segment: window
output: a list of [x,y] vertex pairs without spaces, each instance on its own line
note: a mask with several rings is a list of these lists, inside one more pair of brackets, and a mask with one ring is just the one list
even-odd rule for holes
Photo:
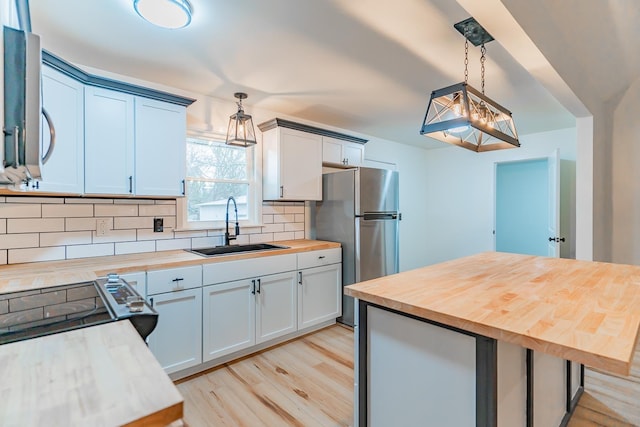
[[[259,205],[257,201],[255,161],[254,149],[230,146],[217,139],[199,136],[186,138],[186,197],[182,204],[182,228],[219,228],[225,219],[227,201],[229,196],[233,196],[237,204],[239,219],[246,223],[257,223]],[[233,204],[229,207],[232,213]]]

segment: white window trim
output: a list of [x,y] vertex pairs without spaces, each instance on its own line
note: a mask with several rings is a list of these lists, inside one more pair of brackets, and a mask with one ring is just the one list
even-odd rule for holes
[[[246,149],[253,151],[253,156],[249,156],[249,161],[254,163],[253,172],[253,183],[249,185],[249,200],[255,200],[253,207],[247,207],[252,213],[248,219],[239,221],[240,227],[243,228],[262,227],[262,152],[260,140],[255,146]],[[187,196],[177,198],[177,226],[175,231],[216,230],[225,231],[225,221],[195,221],[189,222],[187,212]],[[226,135],[215,133],[209,133],[200,131],[188,130],[186,137],[201,138],[221,141],[225,141]],[[186,165],[186,155],[184,160]]]

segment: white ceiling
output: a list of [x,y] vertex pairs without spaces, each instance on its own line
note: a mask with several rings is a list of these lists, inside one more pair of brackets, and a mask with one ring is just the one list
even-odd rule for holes
[[[337,127],[408,144],[439,147],[443,144],[418,135],[431,91],[463,80],[464,39],[452,26],[470,15],[457,3],[450,0],[334,0],[312,1],[288,0],[190,0],[194,10],[192,25],[182,30],[164,30],[150,25],[134,12],[131,0],[30,0],[33,31],[41,36],[43,47],[72,62],[231,101],[233,92],[244,91],[250,94],[246,104]],[[576,0],[558,1],[502,0],[507,7],[535,42],[541,41],[541,51],[560,62],[556,70],[585,79],[585,68],[603,64],[581,40],[588,29],[566,25],[568,19],[599,20],[604,12],[625,1]],[[512,111],[519,134],[525,134],[573,126],[575,118],[508,54],[498,40],[487,44],[486,94]],[[613,46],[605,45],[609,66],[615,77],[598,87],[602,96],[619,92],[640,68],[640,56],[627,45],[620,48],[615,44],[621,35],[609,33]],[[479,49],[470,46],[470,84],[479,88]],[[570,6],[598,5],[597,15],[584,13],[576,18]],[[617,26],[619,19],[628,19],[623,9],[605,22]],[[638,27],[628,26],[620,31],[632,31],[638,41]],[[607,77],[593,73],[593,83]],[[569,53],[566,47],[578,45],[581,49]],[[572,61],[581,68],[571,69]]]

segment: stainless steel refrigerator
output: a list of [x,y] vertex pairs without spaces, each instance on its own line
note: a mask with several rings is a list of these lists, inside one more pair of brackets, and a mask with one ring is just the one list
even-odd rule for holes
[[[398,223],[400,216],[398,212],[398,172],[389,170],[363,167],[323,174],[323,200],[316,203],[316,237],[320,240],[336,241],[342,244],[343,286],[396,273],[399,267],[398,250]],[[352,297],[343,295],[343,306],[342,317],[337,320],[350,326],[354,326],[354,302]]]

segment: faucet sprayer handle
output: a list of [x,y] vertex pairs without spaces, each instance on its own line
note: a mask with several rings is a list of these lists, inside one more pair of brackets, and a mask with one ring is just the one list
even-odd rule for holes
[[235,234],[237,237],[240,233],[240,229],[239,224],[237,221],[235,224]]

